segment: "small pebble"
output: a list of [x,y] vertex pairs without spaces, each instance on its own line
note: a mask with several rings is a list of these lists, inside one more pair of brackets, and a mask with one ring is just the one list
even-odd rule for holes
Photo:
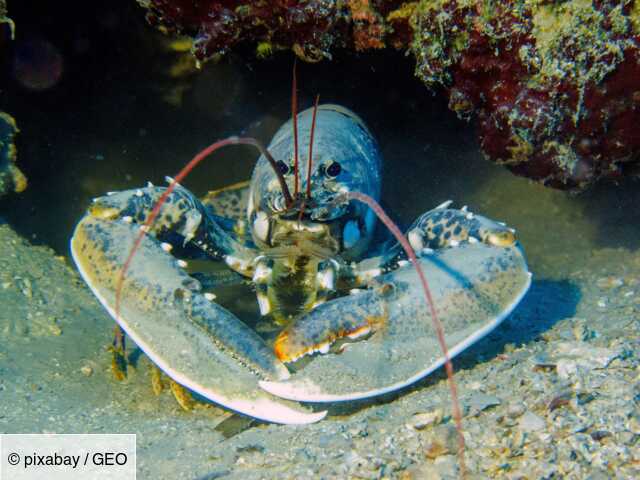
[[618,434],[618,438],[620,442],[626,445],[631,445],[635,440],[636,434],[635,436],[632,432],[626,431],[625,432],[621,432]]
[[526,411],[520,419],[519,425],[522,430],[526,432],[536,431],[544,429],[546,425],[544,419],[534,413],[530,411]]
[[612,433],[606,430],[595,430],[597,431],[593,431],[590,435],[593,440],[600,441],[605,438],[612,436]]
[[25,278],[26,279],[22,279],[23,283],[23,287],[21,290],[23,294],[24,295],[29,299],[33,298],[32,285],[30,280]]
[[501,400],[497,397],[493,395],[486,394],[476,390],[462,400],[463,406],[469,409],[469,414],[476,414],[481,411],[501,404]]
[[519,403],[511,403],[507,408],[507,415],[511,418],[515,418],[519,417],[524,414],[526,410],[525,406],[523,404]]
[[416,430],[422,430],[431,425],[437,425],[442,421],[443,417],[443,410],[439,408],[433,411],[429,412],[416,413],[410,420],[407,425],[412,428]]
[[427,458],[434,459],[443,455],[454,454],[458,452],[458,433],[453,425],[440,425],[433,429],[432,433],[430,436],[431,441],[427,445],[425,453]]
[[572,392],[569,390],[567,391],[563,391],[556,394],[551,399],[548,404],[548,409],[551,411],[555,410],[558,408],[565,406],[569,404],[573,396]]
[[49,326],[49,329],[52,335],[57,336],[63,335],[62,334],[62,330],[60,326],[54,323]]
[[84,365],[80,370],[83,375],[87,377],[91,376],[93,373],[93,368],[89,365]]
[[429,444],[425,452],[425,456],[430,459],[434,459],[440,456],[450,453],[446,446],[439,440],[435,440]]
[[572,328],[572,332],[575,340],[580,341],[585,341],[593,338],[596,336],[594,331],[590,329],[583,323],[579,323]]
[[600,278],[596,282],[597,286],[602,289],[611,289],[616,288],[621,286],[625,283],[622,278],[613,276],[609,276]]

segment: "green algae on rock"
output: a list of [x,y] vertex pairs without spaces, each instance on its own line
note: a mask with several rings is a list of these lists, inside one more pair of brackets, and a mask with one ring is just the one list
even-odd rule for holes
[[16,158],[16,149],[14,143],[15,134],[19,131],[13,118],[6,113],[0,111],[0,196],[12,191],[19,193],[26,189],[27,185],[27,180],[24,174],[19,170],[15,164]]

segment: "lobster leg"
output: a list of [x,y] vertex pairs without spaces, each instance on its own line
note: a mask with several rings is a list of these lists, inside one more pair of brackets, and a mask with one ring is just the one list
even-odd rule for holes
[[[170,389],[176,401],[184,411],[189,411],[192,409],[194,401],[189,391],[173,380],[174,379],[169,378],[170,385]],[[150,373],[152,389],[155,395],[159,396],[164,389],[163,373],[158,367],[151,363],[150,368]]]
[[[171,224],[171,216],[144,236],[137,254],[133,258],[123,283],[119,313],[115,311],[116,288],[122,267],[139,231],[139,226],[121,214],[128,211],[113,212],[105,218],[103,204],[82,219],[76,228],[71,243],[73,257],[83,278],[103,305],[128,335],[163,372],[183,386],[215,402],[244,414],[265,420],[280,423],[310,423],[323,418],[326,412],[312,413],[293,403],[276,399],[258,388],[259,379],[286,379],[289,373],[259,336],[227,310],[213,302],[202,292],[199,282],[187,274],[181,266],[181,262],[168,253],[159,238],[168,233],[166,225]],[[182,236],[197,239],[199,234],[198,228],[175,222]]]
[[125,333],[119,325],[114,326],[114,339],[110,349],[112,353],[112,370],[116,379],[120,381],[126,377],[127,371],[127,366]]

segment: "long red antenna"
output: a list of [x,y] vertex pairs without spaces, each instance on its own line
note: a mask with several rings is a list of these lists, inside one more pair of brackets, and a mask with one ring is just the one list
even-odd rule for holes
[[293,129],[294,141],[294,172],[295,176],[294,191],[294,197],[299,193],[299,174],[298,151],[298,143],[297,120],[297,84],[296,67],[297,63],[294,58],[293,72],[291,105]]
[[140,232],[136,238],[119,274],[116,285],[115,312],[116,319],[120,319],[120,305],[123,285],[125,276],[130,266],[132,260],[139,247],[146,232],[150,230],[167,198],[175,189],[178,184],[201,162],[208,156],[217,150],[226,146],[242,144],[255,146],[269,162],[279,181],[285,200],[287,207],[291,205],[293,201],[285,180],[270,152],[258,141],[252,138],[243,138],[234,136],[215,142],[200,152],[175,176],[174,180],[163,193],[155,204],[150,214],[140,229]]
[[445,366],[452,399],[452,403],[453,415],[458,435],[458,451],[461,474],[461,478],[466,478],[466,470],[464,458],[464,452],[465,442],[462,427],[462,417],[454,375],[453,368],[447,346],[445,342],[444,329],[436,313],[434,301],[423,270],[418,261],[413,249],[406,238],[395,224],[388,216],[374,199],[367,195],[360,192],[349,192],[343,195],[343,198],[354,199],[366,204],[375,212],[378,217],[392,233],[398,241],[415,267],[421,282],[426,299],[429,306],[433,326],[437,334],[438,341],[445,358]]
[[316,121],[316,117],[319,100],[320,96],[317,94],[314,106],[311,128],[310,133],[309,148],[309,152],[307,170],[306,198],[310,201],[311,195],[311,178],[312,160],[313,144],[314,136]]

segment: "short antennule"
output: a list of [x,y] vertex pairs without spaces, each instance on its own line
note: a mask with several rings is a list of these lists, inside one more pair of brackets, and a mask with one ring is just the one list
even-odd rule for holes
[[317,94],[314,106],[311,127],[310,131],[309,148],[308,161],[307,165],[306,188],[306,196],[303,201],[300,210],[298,217],[298,221],[302,220],[307,203],[311,200],[311,179],[312,163],[313,145],[317,110],[320,96]]
[[318,93],[315,102],[313,112],[310,134],[309,147],[308,162],[307,167],[306,190],[306,196],[307,200],[311,200],[311,181],[312,161],[313,147],[314,135],[316,123],[316,116],[320,97]]

